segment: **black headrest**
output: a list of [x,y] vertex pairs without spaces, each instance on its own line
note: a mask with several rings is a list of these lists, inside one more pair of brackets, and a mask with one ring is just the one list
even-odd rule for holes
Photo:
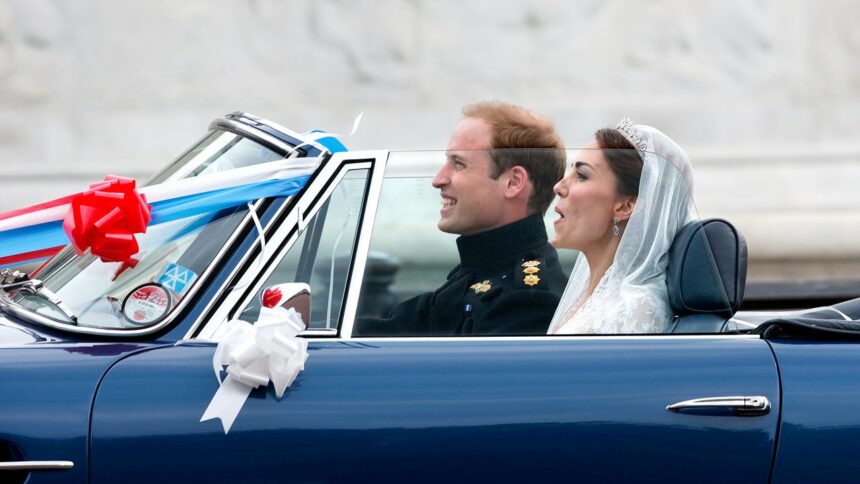
[[667,283],[670,303],[676,315],[682,316],[692,314],[714,314],[729,318],[735,313],[742,302],[746,279],[747,265],[747,246],[742,236],[728,221],[718,219],[690,222],[677,234],[669,252]]

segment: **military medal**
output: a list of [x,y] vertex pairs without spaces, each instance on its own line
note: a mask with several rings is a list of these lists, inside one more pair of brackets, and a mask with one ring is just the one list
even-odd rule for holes
[[524,276],[523,283],[529,286],[533,286],[538,284],[540,280],[539,276],[532,274],[531,274]]
[[490,290],[492,286],[491,285],[489,280],[484,280],[484,281],[476,283],[469,287],[474,290],[475,294],[479,294],[484,293]]
[[537,275],[540,271],[539,264],[540,266],[540,261],[536,260],[530,260],[522,263],[524,277],[523,281],[524,285],[533,286],[537,285],[540,281],[539,275]]

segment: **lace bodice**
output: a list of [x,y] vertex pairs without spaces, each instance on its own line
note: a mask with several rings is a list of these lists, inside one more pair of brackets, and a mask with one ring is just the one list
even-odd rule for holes
[[667,302],[668,298],[653,294],[643,290],[633,290],[622,293],[620,279],[613,277],[613,267],[610,267],[601,279],[591,296],[580,304],[571,306],[563,316],[550,329],[550,334],[610,334],[655,333],[665,332],[671,322],[672,312]]

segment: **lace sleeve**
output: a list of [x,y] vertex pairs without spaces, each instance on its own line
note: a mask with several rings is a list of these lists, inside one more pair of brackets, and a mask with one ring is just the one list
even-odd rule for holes
[[634,334],[664,333],[671,323],[672,313],[667,299],[647,291],[637,292],[623,295],[625,310],[625,317],[618,321],[617,333]]

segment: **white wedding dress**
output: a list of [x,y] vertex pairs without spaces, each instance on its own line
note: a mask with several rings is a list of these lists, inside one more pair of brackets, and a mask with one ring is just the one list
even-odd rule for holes
[[666,331],[674,317],[667,298],[666,275],[669,249],[676,233],[687,223],[693,220],[695,212],[692,203],[692,172],[688,157],[677,144],[657,129],[642,125],[633,126],[626,118],[617,128],[636,147],[644,162],[636,205],[624,231],[612,264],[587,300],[582,301],[589,279],[589,265],[584,255],[580,253],[567,286],[548,330],[548,334],[611,334],[658,333]]

